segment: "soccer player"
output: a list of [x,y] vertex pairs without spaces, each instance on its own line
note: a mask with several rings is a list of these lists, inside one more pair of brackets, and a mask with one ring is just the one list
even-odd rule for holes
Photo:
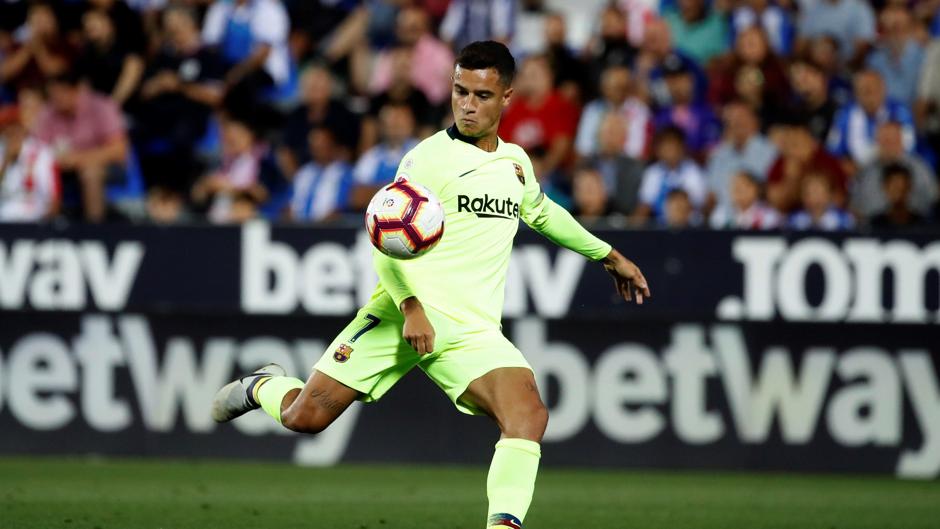
[[396,175],[400,186],[416,181],[436,193],[445,210],[447,229],[439,245],[423,257],[402,262],[375,252],[374,262],[380,281],[370,300],[326,350],[306,382],[286,376],[282,367],[271,364],[220,389],[213,404],[213,418],[222,423],[259,407],[288,429],[315,434],[325,429],[355,400],[376,401],[413,367],[418,366],[447,394],[461,413],[490,416],[501,430],[487,478],[488,511],[487,528],[521,528],[533,494],[540,453],[540,442],[549,419],[531,368],[519,350],[502,335],[500,324],[506,273],[519,218],[552,241],[601,263],[614,279],[616,289],[626,300],[641,303],[651,293],[638,266],[581,227],[574,218],[542,193],[528,155],[519,147],[496,137],[501,114],[511,100],[515,62],[505,45],[490,41],[468,44],[456,60],[451,98],[455,125],[421,142],[405,156]]

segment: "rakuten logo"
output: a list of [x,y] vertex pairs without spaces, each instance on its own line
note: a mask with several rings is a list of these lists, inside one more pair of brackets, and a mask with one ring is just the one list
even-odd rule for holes
[[[789,321],[929,323],[940,321],[940,311],[928,309],[926,301],[927,278],[931,272],[940,273],[940,241],[921,248],[906,240],[880,241],[876,239],[856,238],[845,240],[840,247],[832,241],[820,238],[802,239],[788,247],[786,240],[778,237],[740,237],[733,242],[733,257],[744,265],[744,299],[732,295],[723,299],[716,308],[717,317],[727,320],[772,320],[776,314]],[[822,272],[823,283],[822,300],[817,304],[811,304],[806,294],[806,280],[811,267]],[[881,300],[889,284],[894,287],[890,306],[884,307]],[[885,271],[890,271],[890,284],[885,278]]]
[[472,198],[466,195],[458,195],[458,212],[465,212],[474,213],[480,218],[492,218],[519,219],[520,205],[509,198],[501,199],[490,197],[487,193],[482,197]]

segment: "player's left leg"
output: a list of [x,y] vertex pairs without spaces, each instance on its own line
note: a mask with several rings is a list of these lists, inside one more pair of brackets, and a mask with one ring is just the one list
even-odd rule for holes
[[548,412],[540,397],[532,370],[520,367],[496,368],[471,382],[460,401],[482,411],[495,420],[501,431],[501,439],[496,445],[487,480],[487,493],[489,501],[487,527],[502,527],[521,528],[533,496],[540,455],[540,443],[548,423]]
[[540,442],[547,425],[548,413],[539,395],[533,373],[521,352],[496,329],[459,333],[446,350],[433,353],[419,365],[448,395],[460,411],[470,414],[487,415],[494,419],[501,431],[501,437],[496,446],[487,481],[489,503],[487,527],[520,528],[531,502],[540,456]]

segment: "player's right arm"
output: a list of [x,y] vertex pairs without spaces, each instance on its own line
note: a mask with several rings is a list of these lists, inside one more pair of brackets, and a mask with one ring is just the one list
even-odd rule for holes
[[399,261],[383,254],[375,249],[373,262],[381,284],[404,316],[403,337],[416,351],[420,356],[433,351],[435,334],[433,327],[427,317],[420,301],[415,294]]
[[[405,269],[400,261],[385,255],[375,249],[373,263],[381,284],[404,316],[402,336],[416,351],[420,355],[433,352],[435,332],[414,289]],[[396,178],[404,178],[408,180],[417,180],[411,176],[415,171],[415,159],[418,154],[418,146],[406,154],[399,167]]]

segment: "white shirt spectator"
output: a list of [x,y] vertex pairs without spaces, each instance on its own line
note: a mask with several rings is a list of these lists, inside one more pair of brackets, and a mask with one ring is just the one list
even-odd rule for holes
[[[244,191],[249,189],[258,182],[260,175],[260,169],[261,149],[254,149],[250,152],[242,154],[229,161],[224,161],[223,166],[217,175],[225,179],[233,191]],[[226,223],[231,221],[233,198],[231,192],[220,192],[215,195],[208,213],[208,218],[214,223]]]
[[687,193],[691,202],[696,209],[700,209],[705,203],[707,192],[707,185],[702,171],[696,163],[690,160],[685,160],[675,169],[670,168],[661,162],[654,163],[646,169],[639,191],[639,201],[651,208],[657,220],[664,220],[664,206],[668,194],[675,189],[681,189]]
[[[0,173],[0,222],[31,222],[43,219],[49,212],[53,204],[60,197],[60,181],[52,150],[35,139],[29,138],[24,141],[17,159]],[[0,160],[4,160],[5,146],[0,142]]]
[[[646,159],[652,136],[651,112],[643,101],[635,97],[630,97],[620,106],[619,113],[625,120],[627,128],[623,151],[625,155],[638,159]],[[581,157],[586,157],[596,154],[598,150],[599,140],[598,136],[605,114],[610,111],[610,104],[602,99],[598,99],[589,103],[584,109],[579,122],[575,142],[576,151]]]
[[776,210],[760,202],[756,202],[747,209],[742,211],[736,209],[730,204],[717,207],[709,219],[712,228],[719,229],[764,230],[777,228],[782,224],[783,218]]
[[206,14],[202,35],[204,44],[211,46],[221,46],[230,25],[248,25],[253,44],[268,44],[271,48],[263,68],[271,77],[276,85],[281,85],[289,79],[290,61],[288,46],[288,37],[290,26],[288,14],[279,0],[247,0],[244,4],[238,5],[233,1],[215,1]]

